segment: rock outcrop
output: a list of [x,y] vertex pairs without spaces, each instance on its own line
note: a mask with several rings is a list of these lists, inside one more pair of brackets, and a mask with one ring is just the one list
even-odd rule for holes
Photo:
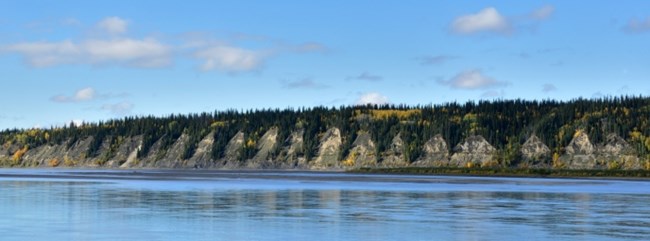
[[582,131],[578,130],[574,135],[574,137],[569,144],[565,149],[566,153],[561,159],[564,164],[566,168],[573,169],[595,169],[599,168],[598,164],[596,163],[595,150],[594,146],[591,142],[588,135]]
[[[112,153],[104,153],[100,154],[104,160],[108,160],[105,165],[106,167],[115,168],[115,167],[126,168],[138,167],[140,165],[140,160],[137,158],[138,154],[142,147],[143,136],[137,136],[130,138],[118,139],[115,144],[117,147],[113,156]],[[111,151],[113,148],[111,146]]]
[[616,134],[610,134],[606,137],[606,141],[603,146],[599,148],[598,155],[597,159],[599,163],[608,169],[627,169],[625,170],[642,169],[642,164],[637,156],[637,154],[632,146],[622,138]]
[[272,159],[272,153],[277,145],[278,129],[277,127],[273,127],[266,132],[258,141],[257,146],[257,153],[252,159],[247,161],[247,168],[255,169],[276,168],[274,161]]
[[412,164],[413,166],[424,167],[431,167],[429,166],[438,167],[445,167],[450,165],[449,152],[448,146],[442,135],[438,134],[433,137],[424,144],[422,157],[417,161]]
[[215,164],[212,158],[212,150],[214,142],[214,136],[215,132],[213,131],[208,134],[198,143],[195,151],[191,158],[187,161],[186,166],[192,168],[213,168]]
[[454,149],[454,153],[451,158],[450,166],[462,167],[483,166],[488,166],[493,165],[494,157],[496,150],[493,146],[488,143],[483,137],[478,135],[467,137],[464,142],[458,144]]
[[[183,133],[166,151],[160,150],[156,157],[163,157],[155,160],[155,161],[146,163],[145,167],[152,168],[156,167],[159,168],[181,168],[185,167],[182,157],[183,153],[188,142],[190,138],[187,134]],[[164,155],[160,154],[164,153]]]
[[303,153],[304,143],[304,129],[299,129],[292,132],[288,138],[284,142],[284,146],[275,161],[275,167],[282,169],[291,169],[295,168],[302,169],[306,169],[308,168],[306,160]]
[[519,164],[520,167],[525,167],[546,168],[550,167],[551,163],[550,164],[551,156],[551,152],[550,148],[539,139],[536,135],[531,135],[521,147],[520,152],[522,160]]
[[[423,144],[418,159],[412,163],[407,160],[406,144],[400,132],[395,135],[388,146],[381,153],[372,138],[372,134],[366,131],[359,131],[349,149],[346,156],[342,156],[342,137],[339,129],[331,128],[324,132],[317,133],[318,143],[311,143],[315,153],[309,161],[306,157],[305,142],[305,130],[297,124],[292,132],[284,132],[276,127],[269,127],[259,139],[240,131],[231,137],[219,136],[223,144],[216,145],[215,131],[211,131],[200,139],[183,132],[175,141],[162,137],[147,148],[147,153],[143,153],[143,136],[122,137],[107,136],[97,137],[91,136],[75,138],[57,144],[53,142],[33,147],[17,144],[21,142],[10,139],[0,146],[0,165],[10,167],[78,167],[101,168],[169,168],[286,169],[339,170],[366,167],[489,167],[502,165],[498,162],[503,153],[512,154],[511,149],[506,152],[499,152],[481,136],[470,136],[455,146],[451,153],[445,139],[440,135],[436,135]],[[635,148],[619,135],[610,134],[601,142],[594,144],[584,131],[576,131],[574,137],[558,156],[552,154],[550,148],[535,135],[530,136],[517,151],[521,159],[512,161],[511,166],[525,168],[599,169],[621,169],[630,170],[646,168],[646,161],[640,158]],[[94,138],[103,138],[99,143]],[[213,150],[220,153],[213,155]]]
[[594,146],[591,142],[588,135],[582,131],[577,131],[574,136],[574,137],[566,148],[566,153],[570,155],[591,155],[593,154],[595,150]]
[[231,139],[226,146],[224,153],[224,155],[222,159],[218,161],[217,167],[228,168],[232,169],[233,168],[240,168],[243,163],[239,160],[240,158],[241,151],[244,145],[244,137],[245,137],[244,133],[240,131],[233,137]]
[[363,167],[376,167],[377,163],[376,148],[374,143],[372,142],[370,134],[364,131],[361,131],[353,143],[348,155],[343,162],[343,166],[348,167],[352,167],[356,168]]
[[89,145],[93,141],[93,137],[89,137],[60,145],[43,145],[31,150],[28,150],[23,157],[22,162],[22,166],[33,167],[65,167],[86,166],[90,166],[87,162],[88,158],[86,156]]
[[387,149],[382,155],[380,166],[385,168],[398,167],[405,167],[409,165],[409,163],[403,153],[404,143],[401,137],[401,133],[399,133],[392,138],[391,145]]
[[330,128],[322,137],[320,140],[319,152],[318,150],[317,156],[310,166],[313,169],[321,170],[330,169],[340,169],[341,167],[340,163],[338,159],[339,157],[340,147],[342,143],[342,140],[339,128]]

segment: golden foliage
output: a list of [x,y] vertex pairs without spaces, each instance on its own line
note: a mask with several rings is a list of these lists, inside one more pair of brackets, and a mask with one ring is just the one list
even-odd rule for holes
[[247,148],[251,148],[256,146],[256,144],[255,140],[251,139],[248,139],[247,143],[246,141],[246,146]]
[[29,147],[25,146],[23,148],[18,150],[13,154],[12,159],[13,162],[16,163],[19,161],[28,150],[28,148]]
[[342,161],[342,164],[349,167],[354,166],[356,158],[357,158],[358,154],[357,152],[351,152],[346,159]]
[[76,162],[72,159],[70,158],[66,155],[64,158],[64,165],[67,166],[75,166],[76,164]]
[[607,165],[609,170],[616,170],[621,169],[623,165],[619,162],[615,160],[612,160],[607,163]]
[[583,130],[579,129],[575,131],[573,138],[577,138],[579,136],[583,134]]
[[632,140],[637,141],[642,141],[646,138],[642,135],[642,133],[637,130],[636,131],[636,127],[635,130],[634,130],[629,133]]
[[472,162],[468,162],[466,165],[467,168],[471,168],[475,167],[475,164]]
[[57,167],[60,163],[60,161],[56,158],[52,158],[54,159],[49,160],[48,165],[51,167]]
[[564,168],[565,165],[564,164],[560,159],[560,157],[559,153],[555,152],[554,153],[552,159],[552,164],[553,168],[557,168],[556,169],[560,168]]
[[210,127],[213,128],[221,127],[225,127],[228,123],[227,121],[213,121],[215,122],[211,123]]
[[[401,120],[405,120],[415,115],[419,115],[421,114],[421,110],[417,109],[413,109],[409,110],[370,110],[370,115],[371,115],[373,119],[378,120],[387,119],[393,116],[394,116]],[[359,115],[361,114],[361,110],[356,110],[354,114]]]

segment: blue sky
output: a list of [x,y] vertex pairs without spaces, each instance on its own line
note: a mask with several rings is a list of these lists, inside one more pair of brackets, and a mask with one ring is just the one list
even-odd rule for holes
[[0,129],[15,128],[48,127],[74,121],[95,121],[137,115],[162,115],[232,109],[277,108],[325,105],[334,106],[368,103],[423,104],[498,98],[555,99],[589,98],[612,95],[650,95],[650,1],[398,1],[193,1],[6,1],[0,4],[0,69],[3,94],[0,98]]

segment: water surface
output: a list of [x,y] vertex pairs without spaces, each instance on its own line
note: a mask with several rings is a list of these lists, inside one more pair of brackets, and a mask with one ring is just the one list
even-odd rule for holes
[[385,175],[366,175],[339,173],[190,171],[133,171],[0,169],[0,236],[2,240],[525,240],[646,240],[650,235],[650,183],[645,181],[523,178],[503,178]]

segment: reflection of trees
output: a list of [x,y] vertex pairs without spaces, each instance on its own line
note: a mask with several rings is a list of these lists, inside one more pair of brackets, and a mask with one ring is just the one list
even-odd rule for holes
[[650,208],[646,205],[649,195],[638,195],[574,193],[507,192],[434,192],[351,190],[301,190],[297,189],[279,190],[214,190],[172,191],[137,189],[114,189],[104,184],[80,184],[72,182],[60,182],[26,183],[17,182],[2,186],[3,190],[33,190],[24,195],[6,196],[4,201],[34,203],[35,207],[50,209],[71,210],[56,217],[65,220],[92,220],[96,217],[144,225],[153,220],[167,219],[180,220],[184,223],[195,223],[197,227],[226,227],[234,233],[252,230],[251,223],[261,223],[277,230],[299,230],[311,227],[326,228],[331,238],[344,238],[356,232],[370,239],[401,232],[401,229],[413,230],[428,229],[445,232],[459,240],[496,240],[506,237],[519,230],[540,236],[556,236],[563,239],[610,237],[616,239],[642,240],[650,235]]

